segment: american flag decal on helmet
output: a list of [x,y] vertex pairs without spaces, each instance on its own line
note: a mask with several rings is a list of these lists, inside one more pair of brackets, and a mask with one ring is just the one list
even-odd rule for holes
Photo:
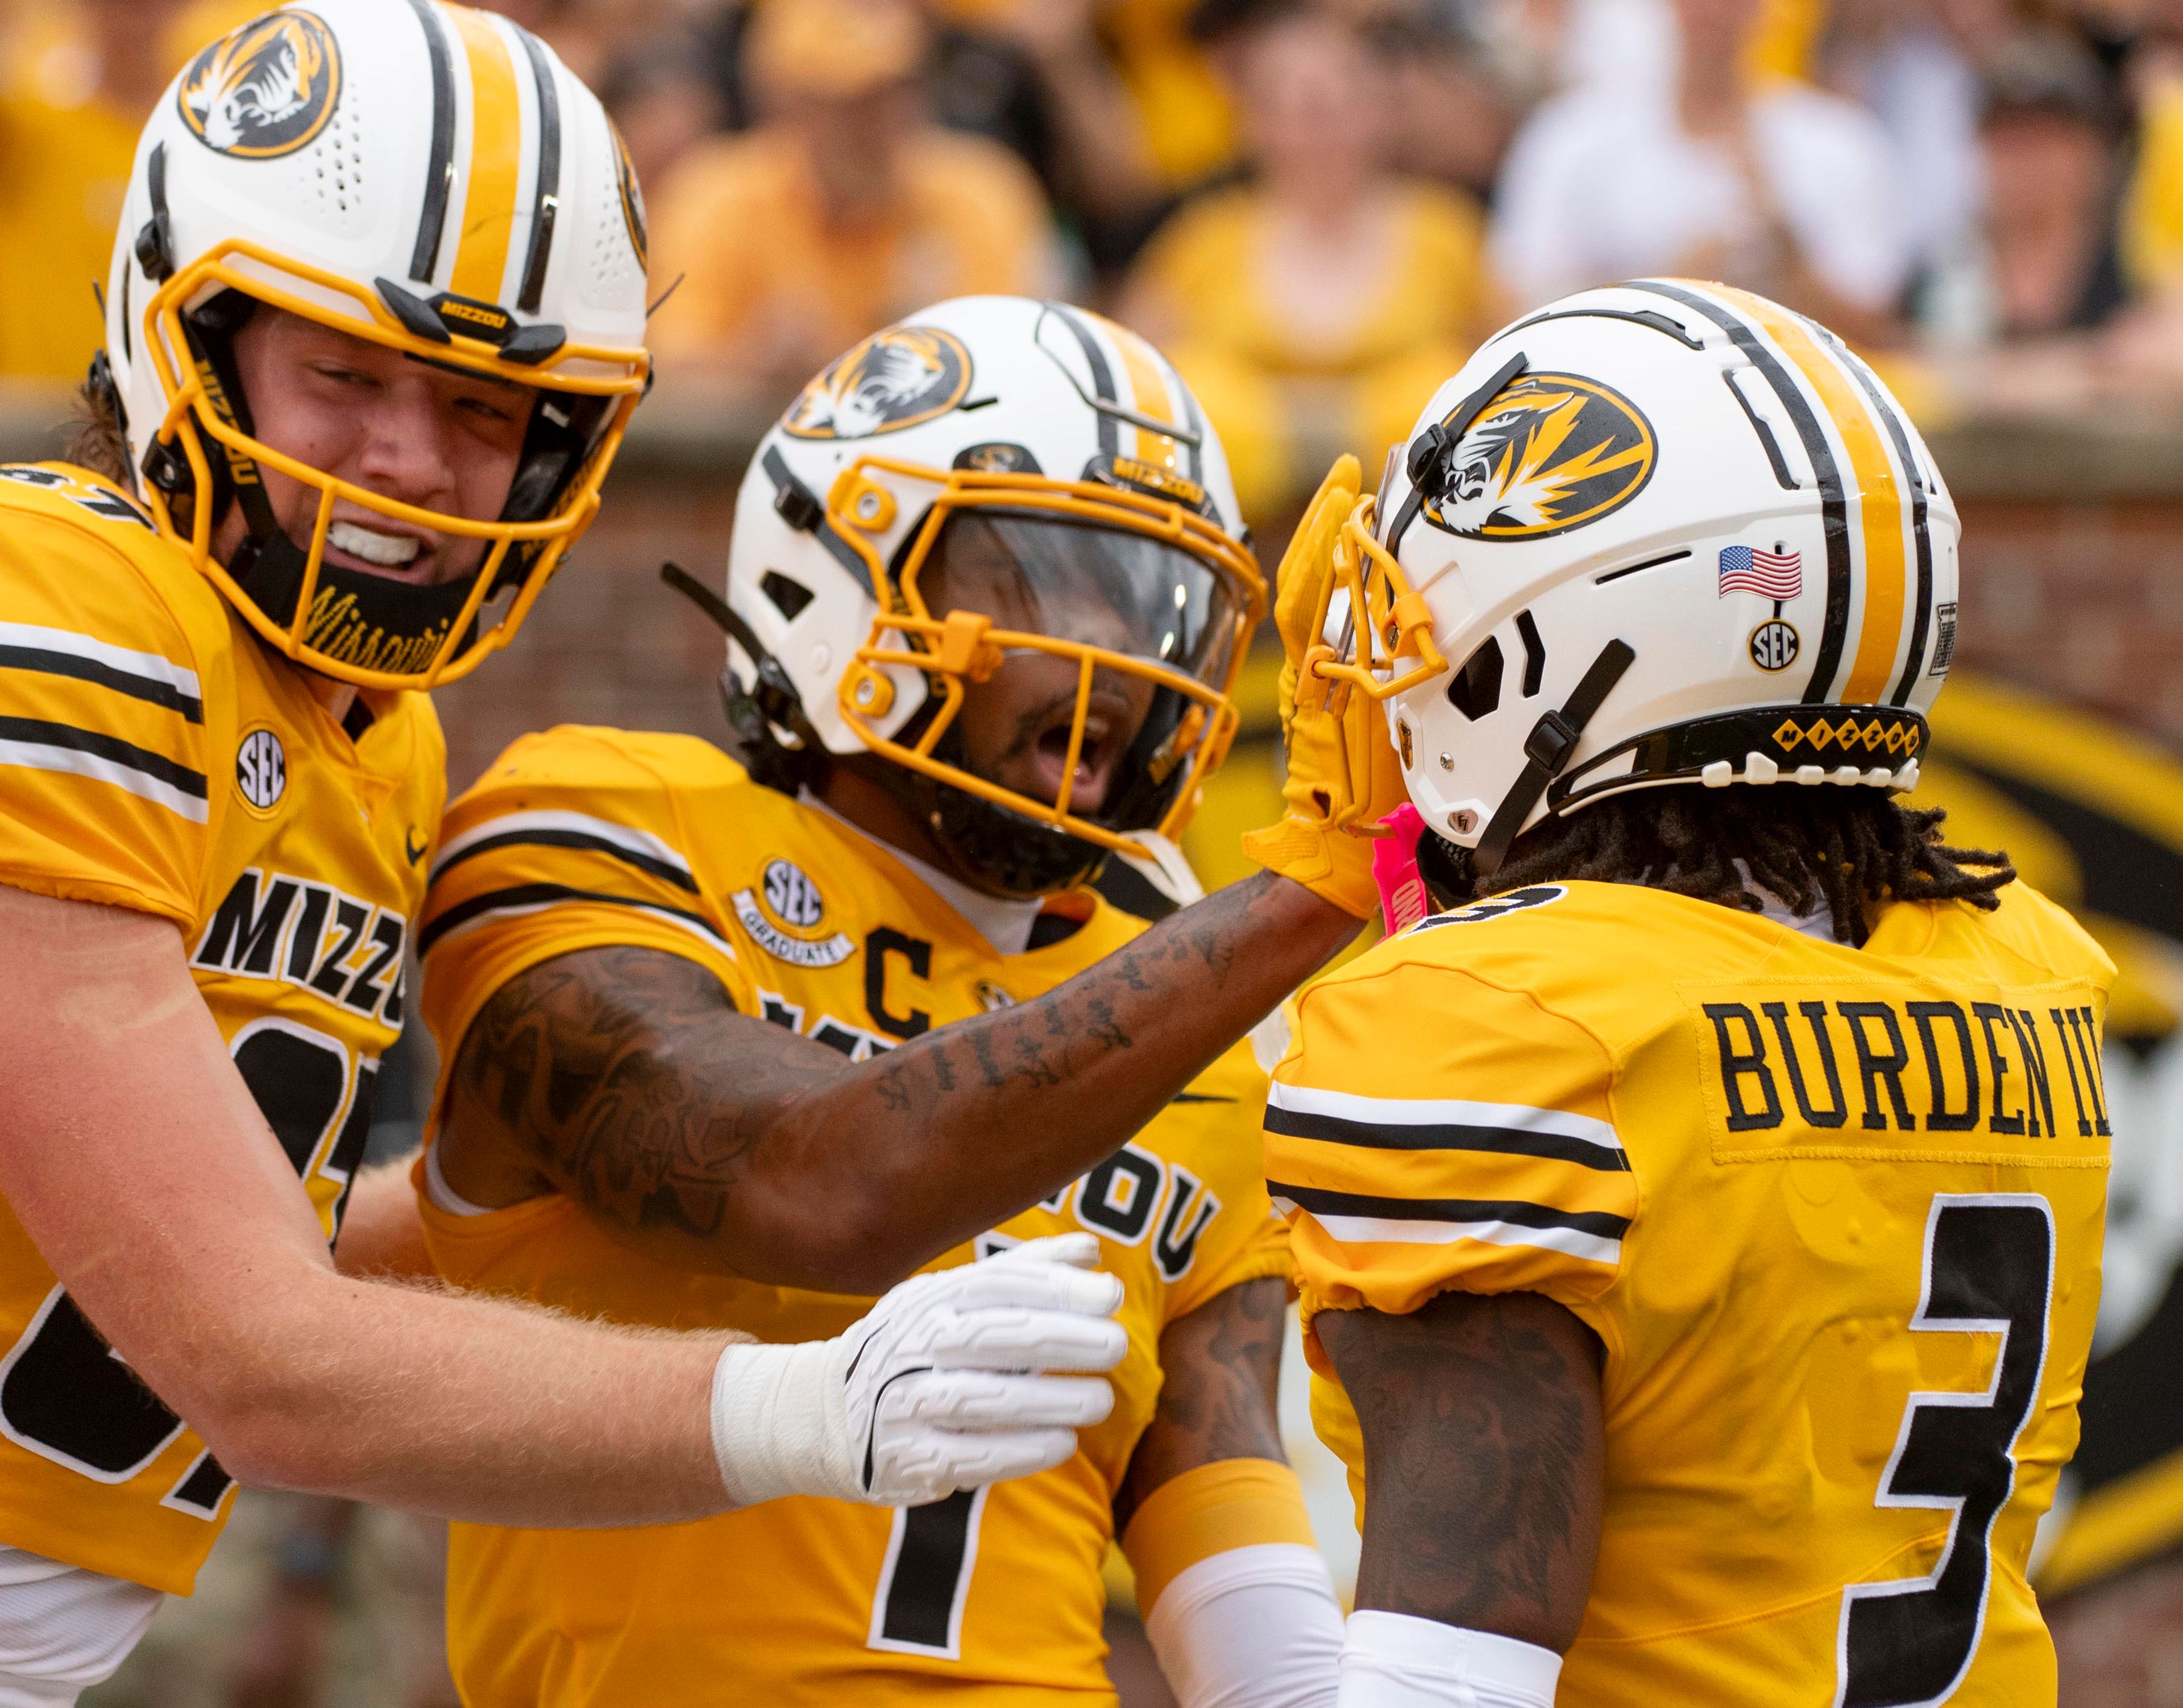
[[1723,598],[1736,592],[1747,592],[1771,600],[1786,601],[1797,598],[1802,591],[1802,557],[1800,552],[1770,552],[1738,544],[1721,550],[1719,561],[1719,593]]

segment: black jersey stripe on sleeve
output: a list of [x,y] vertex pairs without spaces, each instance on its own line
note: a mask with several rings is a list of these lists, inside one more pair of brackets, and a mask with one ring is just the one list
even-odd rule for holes
[[1320,1112],[1286,1109],[1270,1103],[1264,1113],[1264,1130],[1284,1136],[1368,1149],[1419,1151],[1464,1151],[1529,1156],[1567,1162],[1604,1172],[1629,1172],[1627,1155],[1618,1149],[1567,1134],[1491,1126],[1455,1123],[1425,1124],[1365,1122]]
[[695,930],[732,956],[734,945],[700,915],[645,900],[550,883],[533,883],[489,892],[454,904],[424,923],[417,942],[419,958],[429,954],[436,943],[453,931],[496,912],[534,910],[547,906],[579,902],[608,905],[671,918]]
[[104,733],[47,720],[0,715],[0,742],[56,748],[84,754],[151,779],[181,794],[200,800],[208,799],[207,776],[164,756]]
[[1569,1212],[1528,1201],[1392,1198],[1303,1187],[1269,1179],[1267,1183],[1269,1194],[1317,1216],[1354,1216],[1381,1220],[1463,1225],[1499,1223],[1536,1230],[1563,1230],[1606,1240],[1620,1240],[1630,1226],[1630,1218],[1603,1211]]
[[541,846],[601,854],[692,894],[699,893],[699,884],[687,870],[598,836],[572,830],[537,828],[508,832],[470,843],[444,857],[432,874],[435,884],[449,871],[474,858],[513,847]]
[[8,644],[0,646],[0,669],[64,676],[96,685],[181,715],[187,722],[202,725],[203,718],[202,698],[171,683],[129,671],[93,658],[47,648]]

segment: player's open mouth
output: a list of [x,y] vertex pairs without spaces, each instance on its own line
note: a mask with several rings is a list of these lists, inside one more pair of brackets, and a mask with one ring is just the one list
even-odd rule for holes
[[330,547],[373,568],[395,570],[407,567],[415,560],[423,548],[423,542],[415,537],[382,533],[346,520],[332,523],[326,537]]
[[[1080,813],[1097,813],[1103,804],[1119,748],[1119,724],[1114,717],[1095,707],[1088,715],[1075,771],[1069,810]],[[1067,762],[1071,732],[1073,705],[1065,706],[1061,720],[1042,732],[1036,743],[1036,760],[1042,791],[1046,800],[1058,799]]]

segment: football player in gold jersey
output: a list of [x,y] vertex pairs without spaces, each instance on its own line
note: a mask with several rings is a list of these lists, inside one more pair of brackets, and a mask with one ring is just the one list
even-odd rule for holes
[[1369,612],[1336,679],[1384,702],[1443,906],[1303,995],[1267,1112],[1269,1184],[1295,1232],[1319,1433],[1350,1464],[1364,1541],[1340,1700],[1383,1708],[1444,1705],[2052,1705],[2055,1657],[2025,1573],[2034,1529],[2071,1454],[2097,1297],[2109,1127],[2099,1065],[2110,961],[2064,912],[2019,882],[2002,855],[1942,847],[1936,814],[1906,804],[1956,637],[1958,520],[1926,448],[1869,368],[1811,321],[1725,287],[1647,281],[1563,300],[1491,340],[1431,403],[1378,503],[1348,529],[1337,581]]
[[[1340,1616],[1280,1449],[1273,1404],[1289,1258],[1259,1174],[1264,1077],[1239,1036],[1278,991],[1243,978],[1299,978],[1325,949],[1309,918],[1284,943],[1270,910],[1290,879],[1251,880],[1147,929],[1086,885],[1103,860],[1165,852],[1234,727],[1229,689],[1263,601],[1218,441],[1165,359],[1125,329],[1054,303],[981,297],[940,303],[865,341],[816,379],[758,448],[739,502],[725,604],[697,590],[733,639],[726,687],[746,764],[695,738],[567,727],[519,741],[452,809],[422,921],[425,1013],[446,1063],[420,1183],[429,1248],[448,1279],[619,1321],[732,1327],[773,1341],[839,1332],[907,1265],[958,1274],[1026,1238],[1089,1230],[1126,1291],[1115,1410],[1065,1466],[1003,1488],[885,1513],[814,1499],[669,1530],[581,1533],[458,1524],[449,1554],[450,1659],[473,1705],[711,1704],[723,1688],[764,1703],[1105,1700],[1100,1563],[1116,1535],[1133,1563],[1153,1643],[1187,1705],[1330,1705]],[[1299,561],[1324,554],[1358,484],[1350,462],[1300,536]],[[1306,795],[1347,770],[1310,751],[1310,715],[1292,721],[1291,784]],[[916,1163],[940,1122],[984,1160],[978,1179]],[[1253,844],[1271,860],[1319,841],[1302,819]]]
[[[1103,1369],[1122,1356],[1118,1282],[1086,1273],[1090,1238],[1010,1254],[967,1277],[926,1277],[889,1297],[850,1340],[784,1348],[619,1332],[483,1302],[344,1278],[329,1260],[369,1127],[377,1062],[403,1023],[403,963],[443,798],[442,737],[423,688],[464,672],[504,641],[581,529],[646,376],[642,204],[603,110],[536,40],[501,19],[429,1],[319,0],[269,14],[205,49],[161,103],[142,139],[108,289],[108,347],[90,387],[108,465],[0,468],[0,922],[10,957],[0,992],[0,1704],[64,1704],[118,1665],[166,1592],[186,1593],[231,1505],[235,1476],[482,1518],[578,1523],[689,1518],[792,1490],[927,1499],[1064,1460],[1112,1400],[1103,1380],[998,1372]],[[342,1255],[349,1271],[397,1266],[418,1238],[414,1199],[401,1178],[361,1193]]]

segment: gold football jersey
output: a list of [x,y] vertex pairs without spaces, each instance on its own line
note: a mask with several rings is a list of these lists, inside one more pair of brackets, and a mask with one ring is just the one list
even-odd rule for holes
[[[42,894],[150,912],[175,922],[196,982],[262,1112],[301,1176],[331,1239],[369,1126],[377,1064],[403,1026],[404,942],[422,897],[425,856],[444,799],[444,744],[430,702],[419,695],[370,697],[376,715],[353,737],[327,714],[294,667],[264,648],[175,548],[120,493],[81,469],[47,465],[0,467],[0,883]],[[225,1521],[232,1483],[197,1437],[111,1355],[2,1202],[0,1208],[0,1543],[183,1594]]]
[[[1443,1291],[1541,1293],[1585,1321],[1604,1346],[1605,1512],[1596,1578],[1558,1698],[1564,1705],[2025,1705],[2055,1700],[2055,1661],[2025,1572],[2034,1529],[2077,1442],[2077,1404],[2097,1309],[2109,1128],[2098,1063],[2110,962],[2062,910],[2019,882],[1991,915],[1964,904],[1889,905],[1861,951],[1718,905],[1630,886],[1575,883],[1524,889],[1424,921],[1307,992],[1268,1107],[1269,1190],[1290,1210],[1306,1312],[1361,1306],[1403,1314]],[[1361,1445],[1354,1412],[1310,1333],[1318,1428],[1348,1463],[1361,1508]]]
[[[984,1704],[1051,1704],[1057,1691],[1112,1702],[1103,1669],[1102,1564],[1113,1535],[1112,1501],[1160,1391],[1158,1343],[1166,1324],[1242,1280],[1288,1274],[1286,1231],[1272,1214],[1258,1169],[1264,1077],[1242,1044],[1224,1056],[1115,1156],[1056,1196],[937,1260],[945,1268],[1025,1239],[1084,1227],[1101,1238],[1104,1266],[1125,1281],[1130,1353],[1114,1378],[1118,1403],[1069,1463],[1042,1475],[925,1507],[895,1510],[798,1498],[670,1529],[549,1532],[456,1525],[449,1554],[449,1633],[454,1675],[471,1708],[908,1702],[969,1689]],[[937,1026],[1045,993],[1143,929],[1087,890],[1058,899],[1074,932],[1003,957],[889,852],[825,812],[756,784],[716,748],[690,737],[565,728],[520,741],[453,808],[425,914],[423,1010],[449,1060],[480,1007],[519,970],[586,946],[638,943],[711,967],[741,1008],[862,1060]],[[474,1217],[423,1206],[433,1257],[449,1279],[620,1321],[735,1327],[776,1343],[835,1336],[870,1302],[684,1271],[631,1252],[566,1197],[550,1196]]]

